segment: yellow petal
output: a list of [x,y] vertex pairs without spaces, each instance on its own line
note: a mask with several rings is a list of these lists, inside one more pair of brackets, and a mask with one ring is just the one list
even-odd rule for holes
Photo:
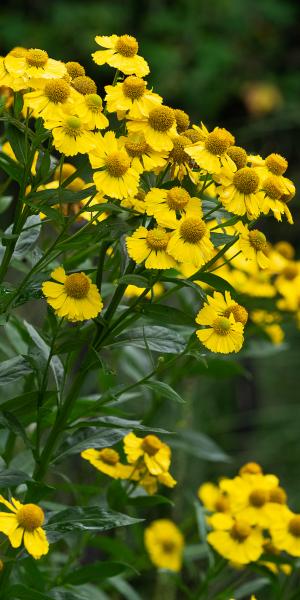
[[36,559],[38,559],[43,555],[47,554],[49,549],[49,545],[44,531],[42,528],[38,528],[33,531],[25,531],[24,536],[24,544],[27,551],[30,554]]

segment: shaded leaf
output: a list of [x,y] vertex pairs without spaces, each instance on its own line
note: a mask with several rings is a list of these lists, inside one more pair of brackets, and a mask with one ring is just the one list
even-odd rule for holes
[[170,441],[171,445],[176,448],[181,449],[187,453],[192,455],[198,458],[213,461],[227,462],[231,460],[229,456],[210,438],[206,435],[197,431],[187,430],[179,433],[174,440]]
[[29,475],[21,471],[10,469],[5,469],[7,470],[0,471],[0,488],[13,487],[15,487],[31,479]]
[[77,569],[72,573],[69,574],[65,579],[66,582],[75,585],[86,583],[99,582],[111,577],[115,576],[127,569],[128,569],[128,565],[120,562],[110,561],[105,560],[101,562],[99,561],[96,562]]
[[15,381],[32,372],[32,369],[26,358],[21,355],[5,361],[0,364],[0,386],[8,385],[15,382]]
[[183,352],[186,345],[184,338],[176,332],[160,326],[146,326],[129,330],[125,333],[118,336],[114,341],[109,343],[110,346],[120,346],[129,345],[144,349],[149,349],[154,352],[176,354]]
[[185,403],[184,399],[174,390],[171,386],[164,382],[150,380],[145,382],[141,384],[142,386],[150,389],[155,392],[161,397],[169,399],[173,401],[181,403]]
[[65,444],[66,448],[62,447],[62,452],[56,457],[55,462],[57,462],[71,455],[79,453],[88,448],[101,448],[113,446],[122,439],[125,435],[131,431],[131,429],[114,429],[90,427],[80,430],[68,438]]

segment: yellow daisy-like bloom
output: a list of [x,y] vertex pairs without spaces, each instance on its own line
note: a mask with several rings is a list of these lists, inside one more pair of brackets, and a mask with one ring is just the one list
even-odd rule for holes
[[203,216],[202,212],[201,201],[198,197],[192,197],[184,188],[176,186],[168,190],[166,189],[152,188],[145,198],[146,211],[148,215],[154,216],[159,225],[164,227],[175,228],[177,226],[179,217],[187,213],[190,215],[194,214],[196,218]]
[[[140,296],[146,288],[142,288],[134,285],[128,285],[123,295],[127,298],[135,298]],[[147,299],[151,299],[154,295],[154,297],[158,297],[163,293],[164,289],[163,285],[159,282],[154,284],[145,297]]]
[[129,120],[127,123],[127,128],[129,132],[140,132],[144,133],[146,141],[155,151],[170,151],[173,147],[173,143],[172,138],[177,135],[176,126],[176,121],[173,109],[163,105],[159,105],[151,110],[148,116],[138,120]]
[[246,166],[247,166],[248,158],[247,154],[244,148],[237,146],[233,145],[228,148],[227,153],[228,155],[235,164],[237,169],[240,169]]
[[23,52],[21,56],[16,56],[11,51],[5,58],[5,67],[11,76],[15,76],[18,78],[22,77],[26,80],[29,81],[33,79],[48,79],[63,78],[67,72],[66,67],[63,62],[55,60],[49,57],[46,51],[39,49],[35,49],[31,48]]
[[[277,515],[282,503],[274,502],[275,494],[271,502],[270,492],[278,488],[278,478],[274,475],[266,475],[260,474],[254,475],[244,474],[236,477],[232,480],[225,480],[220,482],[220,488],[227,493],[230,499],[231,511],[238,518],[246,521],[252,525],[258,525],[263,528],[268,527],[275,514]],[[276,505],[274,510],[274,504]]]
[[144,171],[151,171],[158,170],[165,166],[167,159],[167,152],[161,151],[159,152],[152,149],[146,141],[143,132],[138,133],[133,133],[126,137],[120,137],[119,141],[123,144],[125,149],[131,160],[131,165],[138,173],[142,173]]
[[[278,221],[282,221],[282,215],[284,214],[290,224],[293,224],[293,217],[286,203],[287,200],[291,191],[291,187],[286,186],[284,182],[287,181],[293,183],[283,177],[278,177],[274,175],[270,175],[263,180],[262,185],[265,195],[262,207],[262,212],[267,215],[271,210],[274,216]],[[294,196],[295,189],[294,184],[292,190]]]
[[207,509],[212,512],[226,512],[226,513],[230,511],[230,502],[228,496],[216,485],[212,483],[208,482],[201,485],[198,490],[198,496],[200,500]]
[[166,230],[160,227],[149,230],[141,225],[132,235],[126,238],[126,243],[128,254],[135,262],[140,263],[144,261],[147,269],[168,269],[176,267],[176,261],[168,254],[167,250],[170,238],[170,233],[166,232]]
[[48,553],[49,547],[45,531],[41,528],[44,522],[44,512],[38,505],[32,504],[22,504],[13,497],[12,502],[8,502],[4,497],[0,495],[0,503],[5,505],[11,512],[0,512],[0,531],[8,536],[10,542],[13,548],[19,548],[23,542],[28,553],[37,559]]
[[83,123],[85,123],[89,129],[104,129],[109,126],[109,122],[107,118],[103,113],[103,106],[101,97],[95,93],[83,95],[81,102],[77,102],[76,108],[79,116]]
[[91,95],[92,94],[97,94],[97,88],[96,84],[93,79],[89,77],[84,75],[85,76],[79,76],[73,79],[72,81],[72,85],[73,87],[80,96]]
[[192,145],[186,148],[186,152],[195,162],[200,168],[205,170],[210,173],[217,173],[221,167],[226,166],[233,169],[236,166],[227,153],[230,146],[234,144],[234,137],[229,131],[223,128],[215,127],[213,131],[209,132],[203,123],[199,132],[202,138]]
[[274,546],[279,550],[287,552],[293,556],[300,557],[300,515],[293,512],[286,508],[285,510],[281,511],[280,518],[274,519],[269,528]]
[[125,465],[120,462],[120,457],[118,452],[111,448],[106,448],[99,450],[91,448],[85,450],[81,453],[81,457],[87,460],[98,470],[115,479],[130,479],[133,471],[133,467],[129,465]]
[[53,282],[49,281],[43,283],[42,290],[47,300],[48,304],[54,308],[56,314],[60,317],[64,317],[68,320],[74,322],[94,318],[98,315],[104,305],[96,285],[92,283],[90,278],[83,273],[74,273],[70,275],[66,275],[65,270],[60,266],[55,269],[51,274]]
[[224,295],[220,292],[215,291],[212,296],[207,296],[206,305],[200,310],[202,323],[205,324],[206,321],[210,322],[212,315],[212,308],[215,312],[216,316],[221,317],[227,317],[233,316],[235,321],[242,324],[244,326],[246,325],[248,318],[248,312],[244,307],[233,300],[229,291],[226,290]]
[[267,254],[268,252],[268,245],[266,237],[264,233],[256,229],[250,230],[241,223],[238,224],[239,235],[238,246],[242,253],[245,258],[250,261],[254,261],[260,268],[264,269],[270,266],[270,261]]
[[144,539],[145,545],[151,560],[154,565],[159,568],[166,569],[176,572],[180,571],[182,564],[182,558],[184,543],[184,538],[177,526],[171,521],[167,519],[159,519],[151,523],[150,526],[145,529]]
[[156,476],[151,475],[148,470],[144,468],[133,472],[131,479],[138,481],[138,484],[144,488],[146,492],[150,495],[156,494],[158,489],[159,483],[169,488],[173,488],[177,483],[175,479],[174,479],[169,472],[165,472],[161,473]]
[[129,196],[125,198],[121,201],[121,206],[134,211],[140,214],[144,214],[145,212],[145,203],[144,201],[146,194],[143,190],[139,188],[137,192],[134,196],[131,197]]
[[191,146],[191,140],[183,134],[172,137],[173,147],[169,154],[170,170],[171,177],[176,178],[181,182],[185,176],[188,176],[194,184],[197,184],[199,177],[199,172],[194,172],[192,168],[192,160],[185,150],[189,146]]
[[163,473],[167,473],[169,469],[171,461],[171,451],[168,445],[162,442],[157,436],[150,434],[143,438],[139,438],[133,433],[129,433],[124,438],[124,449],[127,459],[130,464],[135,464],[143,461],[151,475],[157,476]]
[[72,80],[80,76],[84,76],[85,74],[85,68],[79,63],[75,61],[69,61],[65,64],[67,71],[68,75],[70,76]]
[[109,36],[96,36],[95,39],[96,43],[107,50],[96,51],[91,55],[97,65],[107,64],[119,70],[126,75],[136,75],[139,77],[145,77],[149,72],[149,68],[147,63],[144,58],[138,55],[138,43],[136,39],[129,35],[124,35],[120,36],[114,35]]
[[257,218],[261,212],[264,199],[264,194],[260,188],[260,179],[256,170],[249,167],[244,167],[237,170],[224,167],[214,177],[215,181],[220,184],[217,188],[217,194],[224,207],[229,211],[240,216],[247,214],[249,219]]
[[[214,352],[225,353],[238,352],[242,347],[244,339],[243,335],[244,327],[242,321],[235,321],[234,312],[242,314],[239,308],[232,310],[228,310],[228,316],[219,316],[219,312],[210,302],[215,299],[208,298],[207,302],[199,312],[196,318],[196,323],[206,327],[196,331],[197,338],[210,350]],[[244,313],[241,318],[245,318]]]
[[94,148],[96,143],[95,134],[91,132],[85,123],[76,115],[66,112],[61,111],[59,114],[59,111],[54,119],[47,119],[44,123],[45,128],[50,129],[53,137],[53,143],[56,149],[67,156],[73,156],[79,153],[84,154],[90,151]]
[[263,548],[264,540],[263,535],[260,529],[256,527],[252,527],[247,521],[239,518],[235,519],[228,514],[222,513],[217,513],[210,518],[210,523],[215,530],[211,532],[207,535],[207,540],[219,554],[228,560],[243,565],[257,561],[263,552]]
[[68,83],[63,79],[53,79],[49,80],[42,80],[39,88],[31,92],[24,93],[24,108],[32,109],[35,118],[41,117],[46,120],[49,119],[55,120],[57,116],[57,110],[72,105],[76,99],[74,91]]
[[195,267],[199,268],[211,259],[214,253],[214,248],[210,238],[209,229],[201,217],[201,209],[197,215],[193,212],[188,212],[177,221],[176,225],[173,225],[174,231],[170,238],[167,251],[176,261],[183,263],[192,263]]
[[130,157],[124,149],[122,144],[113,131],[107,131],[103,137],[100,132],[95,134],[96,146],[94,150],[88,155],[93,169],[102,169],[94,172],[93,177],[97,189],[106,195],[118,199],[122,199],[128,196],[134,196],[137,192],[139,180],[139,175],[137,171],[131,167]]
[[258,463],[254,462],[249,462],[242,465],[242,466],[239,470],[239,475],[241,476],[245,474],[252,475],[262,474],[263,473],[262,468]]
[[[22,77],[16,77],[15,75],[11,75],[6,68],[5,63],[5,57],[0,57],[0,86],[9,88],[14,91],[19,91],[27,87],[26,80]],[[27,51],[26,49],[21,49],[25,54]]]
[[180,109],[174,109],[174,111],[178,133],[180,134],[184,132],[189,129],[190,123],[190,119],[188,114],[184,111]]
[[105,99],[108,112],[125,112],[127,118],[138,119],[148,116],[151,110],[162,103],[162,98],[157,94],[147,89],[147,83],[142,79],[133,75],[129,75],[123,82],[115,84],[115,86],[109,85],[105,87],[106,95]]
[[258,310],[251,312],[251,320],[261,328],[267,335],[270,339],[274,345],[279,345],[284,341],[285,334],[282,328],[278,323],[278,315],[275,313],[269,313],[263,310]]

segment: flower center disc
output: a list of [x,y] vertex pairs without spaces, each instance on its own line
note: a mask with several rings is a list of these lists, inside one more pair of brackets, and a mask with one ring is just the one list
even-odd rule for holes
[[51,102],[56,103],[54,104],[62,103],[66,102],[70,94],[70,90],[69,86],[66,81],[57,79],[59,80],[52,80],[45,84],[45,94]]
[[189,157],[185,151],[185,146],[186,148],[190,144],[190,140],[186,137],[183,135],[177,137],[172,139],[173,143],[173,148],[171,152],[170,151],[170,156],[173,160],[179,164],[185,163],[185,162],[189,161]]
[[236,322],[241,322],[244,326],[247,322],[248,318],[248,313],[246,309],[242,306],[236,303],[230,306],[224,311],[224,315],[225,317],[229,317],[231,313],[233,315]]
[[253,230],[249,232],[249,240],[252,247],[257,251],[261,251],[265,249],[267,244],[266,241],[266,237],[261,231],[257,230]]
[[107,170],[110,176],[118,178],[122,177],[126,173],[130,166],[130,161],[127,153],[121,151],[117,151],[107,155],[105,162]]
[[280,155],[278,154],[272,153],[265,159],[265,163],[268,169],[275,175],[283,175],[287,169],[288,165],[288,163],[286,159]]
[[75,78],[74,78],[72,82],[72,86],[80,93],[83,95],[94,94],[98,93],[97,92],[97,87],[95,83],[90,77],[86,76],[79,76]]
[[258,474],[262,473],[261,466],[254,462],[250,462],[248,463],[247,463],[241,467],[240,472],[240,474]]
[[129,76],[124,80],[123,85],[123,91],[125,96],[133,100],[138,99],[142,97],[144,93],[146,88],[146,84],[144,80],[138,77],[134,76]]
[[298,269],[296,264],[292,264],[288,265],[284,268],[282,273],[283,275],[287,280],[291,281],[296,278],[296,277],[298,274]]
[[290,520],[288,527],[289,532],[295,537],[300,537],[300,515],[297,515]]
[[221,497],[217,499],[215,503],[215,510],[218,512],[226,512],[229,507],[229,502],[227,498],[225,497]]
[[230,333],[231,325],[230,320],[226,317],[219,317],[214,320],[212,325],[214,330],[218,335],[225,336],[229,334]]
[[142,156],[142,154],[146,153],[149,147],[148,146],[143,135],[140,135],[136,136],[129,136],[126,141],[125,146],[126,150],[131,157]]
[[229,157],[233,160],[237,167],[237,169],[240,169],[246,166],[247,162],[247,154],[245,150],[241,147],[236,146],[233,146],[229,147],[227,152]]
[[175,543],[169,540],[166,540],[162,542],[162,546],[163,552],[167,554],[171,554],[176,550],[176,546]]
[[156,131],[163,133],[167,132],[170,128],[174,125],[175,121],[174,111],[170,108],[165,106],[159,106],[161,107],[156,107],[150,111],[149,116],[149,123],[152,128]]
[[115,47],[118,53],[125,57],[132,57],[136,55],[138,51],[138,43],[136,39],[132,36],[128,35],[124,35],[119,37],[116,43]]
[[269,497],[269,501],[272,502],[279,504],[285,504],[287,500],[287,496],[285,491],[283,488],[279,487],[277,487],[270,491]]
[[179,187],[175,187],[167,191],[167,202],[168,206],[171,210],[175,210],[175,211],[184,209],[188,203],[190,199],[190,195],[189,194],[185,189]]
[[280,184],[274,175],[272,175],[268,177],[263,181],[263,186],[262,186],[267,195],[273,200],[277,200],[281,198],[283,192],[282,188]]
[[80,76],[84,76],[85,74],[85,70],[83,66],[79,63],[75,61],[68,61],[66,64],[66,68],[68,73],[72,79],[73,79]]
[[266,490],[260,489],[255,489],[250,493],[249,500],[250,503],[253,507],[258,508],[262,507],[268,500],[268,494]]
[[223,128],[216,128],[210,133],[209,133],[205,141],[205,146],[206,150],[212,154],[217,155],[221,155],[225,153],[229,147],[234,141],[234,139],[230,132]]
[[25,504],[17,511],[16,516],[18,522],[21,527],[28,531],[32,531],[36,529],[42,525],[44,521],[44,513],[42,509],[38,506],[34,504]]
[[93,94],[87,94],[85,100],[86,103],[89,109],[94,112],[97,112],[102,110],[102,101],[101,97],[97,94],[91,93]]
[[38,49],[29,49],[26,55],[26,61],[30,66],[37,67],[44,67],[48,60],[48,55],[46,51]]
[[74,136],[78,135],[80,134],[81,122],[79,118],[75,116],[72,116],[67,118],[65,124],[65,128],[67,135]]
[[142,448],[144,452],[151,456],[153,456],[161,449],[162,445],[161,441],[154,435],[149,435],[144,438],[144,439],[142,443]]
[[252,169],[248,167],[243,167],[245,168],[240,169],[234,174],[233,178],[233,182],[238,191],[244,194],[249,194],[254,193],[257,191],[259,184],[259,178],[256,172]]
[[83,273],[75,273],[68,276],[65,281],[64,285],[67,295],[73,298],[78,299],[82,299],[86,297],[88,293],[90,288],[90,284],[87,276]]
[[[157,251],[160,250],[165,250],[168,244],[169,240],[169,236],[164,229],[156,228],[155,229],[148,231],[147,235],[146,242],[149,248]],[[145,440],[151,436],[146,436]]]
[[186,218],[180,227],[180,234],[184,241],[190,243],[195,244],[201,240],[206,232],[206,226],[203,220],[194,218]]
[[233,526],[230,531],[230,534],[232,538],[236,541],[241,543],[247,539],[251,533],[251,528],[248,524],[248,523],[241,521],[237,521]]
[[113,465],[117,464],[119,460],[119,453],[114,450],[109,448],[105,448],[99,452],[99,457],[102,461],[106,463],[106,464]]

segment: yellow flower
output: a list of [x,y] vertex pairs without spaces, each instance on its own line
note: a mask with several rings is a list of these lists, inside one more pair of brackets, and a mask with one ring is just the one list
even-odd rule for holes
[[251,320],[261,328],[267,335],[271,340],[274,345],[281,344],[284,338],[284,332],[282,328],[278,323],[279,318],[276,313],[269,313],[263,310],[256,310],[251,313]]
[[215,292],[213,297],[207,297],[207,302],[199,312],[196,318],[196,323],[206,327],[196,331],[197,338],[210,350],[214,352],[224,353],[237,352],[241,349],[244,339],[243,335],[244,325],[247,319],[247,311],[242,307],[236,303],[232,303],[230,295],[225,296],[225,301],[220,293]]
[[179,262],[183,262],[192,263],[195,267],[199,268],[211,259],[214,253],[214,248],[210,238],[209,229],[201,217],[201,209],[199,206],[199,212],[197,216],[194,212],[188,212],[177,221],[176,225],[172,226],[174,230],[170,238],[167,251],[173,258]]
[[139,175],[137,171],[131,167],[129,156],[123,147],[119,139],[117,139],[113,131],[107,131],[103,137],[100,132],[95,134],[96,146],[89,155],[89,157],[92,167],[96,170],[93,175],[94,182],[98,190],[103,192],[107,196],[118,199],[122,199],[128,196],[134,196],[137,191],[139,180]]
[[133,433],[129,433],[124,438],[124,450],[127,456],[127,460],[131,464],[137,463],[139,461],[143,461],[151,475],[159,475],[168,472],[171,460],[171,451],[168,445],[164,443],[155,435],[148,435],[144,438],[139,438]]
[[81,453],[81,457],[87,460],[98,470],[115,479],[130,479],[133,472],[133,467],[129,465],[125,465],[120,462],[120,457],[118,452],[110,448],[106,448],[99,450],[91,448],[85,450]]
[[271,522],[269,527],[272,538],[272,542],[277,549],[287,552],[293,556],[300,557],[300,515],[293,512],[286,508],[286,510],[282,511],[279,518]]
[[186,153],[186,148],[191,145],[190,139],[183,134],[172,137],[173,147],[169,154],[169,161],[171,166],[170,171],[171,177],[182,181],[185,176],[188,176],[195,185],[199,178],[199,173],[192,170],[192,161],[190,156]]
[[136,172],[141,173],[144,171],[152,171],[163,168],[167,161],[167,153],[162,151],[159,152],[152,149],[146,141],[143,133],[133,133],[126,137],[120,137],[118,141],[123,144],[125,149],[131,160],[131,165],[135,170]]
[[137,472],[137,477],[134,472],[131,478],[138,481],[139,485],[143,487],[148,494],[151,495],[156,494],[158,488],[158,484],[161,484],[169,488],[173,488],[177,483],[175,479],[171,475],[169,472],[165,472],[161,473],[156,476],[150,474],[148,470],[144,468]]
[[5,58],[5,67],[9,74],[18,78],[22,77],[26,80],[31,83],[31,80],[61,78],[67,73],[65,63],[49,58],[49,57],[46,51],[40,49],[32,48],[23,52],[16,56],[13,52],[9,53]]
[[98,315],[104,305],[96,285],[92,283],[90,278],[83,273],[74,273],[70,275],[66,275],[63,267],[58,267],[50,274],[54,282],[48,281],[43,283],[42,290],[47,300],[48,304],[54,308],[56,314],[60,317],[64,317],[73,322],[94,318]]
[[202,124],[200,131],[201,139],[192,145],[187,147],[185,151],[196,163],[200,168],[205,170],[210,173],[217,173],[221,167],[226,165],[230,168],[236,168],[234,163],[227,153],[230,146],[234,144],[234,138],[230,132],[223,128],[215,127],[212,132],[208,132],[207,128]]
[[167,252],[167,250],[170,238],[170,233],[167,233],[165,229],[159,227],[149,230],[142,226],[140,226],[132,235],[126,238],[126,243],[128,254],[135,262],[140,263],[144,261],[147,269],[168,269],[176,267],[176,261]]
[[239,470],[239,475],[241,475],[241,476],[245,474],[254,475],[261,474],[263,473],[262,468],[258,463],[254,462],[249,462],[242,465],[242,466]]
[[95,134],[90,131],[86,124],[82,122],[78,116],[70,113],[61,111],[62,112],[57,112],[56,118],[46,120],[44,124],[45,128],[50,129],[53,136],[53,143],[56,149],[67,156],[73,156],[79,153],[83,154],[89,152],[95,147],[96,141]]
[[149,112],[158,105],[162,104],[162,98],[157,94],[147,89],[147,83],[142,79],[133,75],[129,75],[123,82],[115,84],[115,86],[109,85],[105,87],[106,95],[106,107],[108,112],[125,112],[127,118],[138,119],[148,116]]
[[139,188],[135,195],[131,197],[129,196],[121,200],[121,206],[126,207],[124,208],[130,209],[140,214],[144,214],[145,212],[145,203],[144,201],[146,193],[140,188]]
[[[128,285],[124,293],[124,296],[128,298],[135,298],[140,296],[146,288],[142,288],[134,285]],[[158,297],[163,293],[164,289],[161,283],[155,283],[151,289],[146,295],[145,298],[150,300],[152,296],[157,297]]]
[[220,489],[217,485],[208,482],[201,485],[198,490],[198,496],[200,500],[207,509],[212,512],[229,512],[230,508],[230,504],[228,496],[222,491]]
[[96,43],[107,50],[96,51],[91,55],[97,65],[107,64],[119,70],[125,74],[130,75],[134,74],[140,77],[143,77],[149,73],[149,68],[147,63],[142,57],[137,54],[138,50],[138,43],[136,39],[129,35],[124,35],[120,36],[114,35],[109,36],[96,36],[95,39]]
[[[14,74],[10,74],[5,65],[5,61],[7,57],[0,57],[0,87],[4,86],[11,89],[15,91],[19,91],[27,87],[26,81],[24,77],[18,77]],[[27,52],[26,49],[22,49],[23,54]]]
[[210,524],[216,529],[207,535],[207,540],[219,554],[228,560],[242,565],[257,561],[263,552],[263,547],[264,539],[261,531],[258,527],[253,527],[246,521],[239,518],[235,519],[230,515],[222,513],[217,513],[210,518]]
[[71,83],[73,87],[79,95],[79,99],[86,95],[97,94],[97,88],[96,84],[93,79],[89,77],[84,75],[85,76],[79,76],[74,78]]
[[[267,215],[271,210],[274,216],[278,221],[282,221],[282,214],[284,214],[290,224],[293,224],[293,217],[286,203],[288,201],[295,195],[295,186],[287,178],[270,175],[264,179],[262,183],[262,187],[265,195],[262,207],[262,212]],[[284,185],[285,181],[290,182],[292,187]]]
[[45,80],[44,78],[38,88],[33,91],[23,94],[25,111],[28,108],[33,110],[33,114],[36,118],[41,117],[46,120],[56,120],[58,109],[67,107],[73,104],[76,99],[74,91],[68,83],[63,79],[55,79]]
[[19,548],[23,541],[27,552],[37,559],[48,553],[49,546],[45,532],[42,528],[44,521],[44,512],[38,505],[32,504],[22,504],[13,497],[11,503],[6,500],[0,494],[0,503],[5,505],[11,512],[0,512],[0,531],[8,536],[10,542],[13,548]]
[[129,132],[140,132],[144,133],[146,142],[156,151],[170,151],[173,147],[173,143],[172,139],[176,134],[176,121],[174,113],[174,110],[169,107],[161,105],[154,108],[150,111],[148,116],[138,120],[129,120],[127,123],[127,128]]
[[238,246],[242,253],[245,258],[250,261],[254,261],[258,266],[258,267],[263,269],[270,266],[270,261],[267,255],[268,251],[268,245],[266,237],[264,233],[256,229],[250,230],[240,222],[237,227],[239,234]]
[[109,126],[109,122],[107,118],[103,113],[103,107],[101,98],[98,94],[94,93],[90,93],[83,96],[81,100],[77,103],[76,108],[79,116],[83,123],[86,124],[89,129],[104,129]]
[[168,569],[176,572],[180,571],[182,563],[182,556],[184,544],[184,539],[180,531],[174,523],[167,519],[160,519],[152,522],[145,530],[144,540],[146,548],[154,565],[159,568]]
[[153,188],[149,191],[145,198],[146,211],[148,215],[154,216],[159,225],[163,227],[176,228],[178,221],[177,216],[181,216],[187,213],[190,215],[194,214],[196,218],[198,217],[202,218],[202,211],[201,200],[196,197],[192,198],[188,192],[183,188],[176,186],[168,190],[166,189]]
[[217,188],[217,194],[224,207],[229,211],[240,216],[247,214],[249,219],[257,218],[261,211],[264,198],[264,194],[260,189],[260,179],[256,170],[247,166],[237,170],[235,166],[234,170],[224,166],[214,177],[215,181],[220,184]]

